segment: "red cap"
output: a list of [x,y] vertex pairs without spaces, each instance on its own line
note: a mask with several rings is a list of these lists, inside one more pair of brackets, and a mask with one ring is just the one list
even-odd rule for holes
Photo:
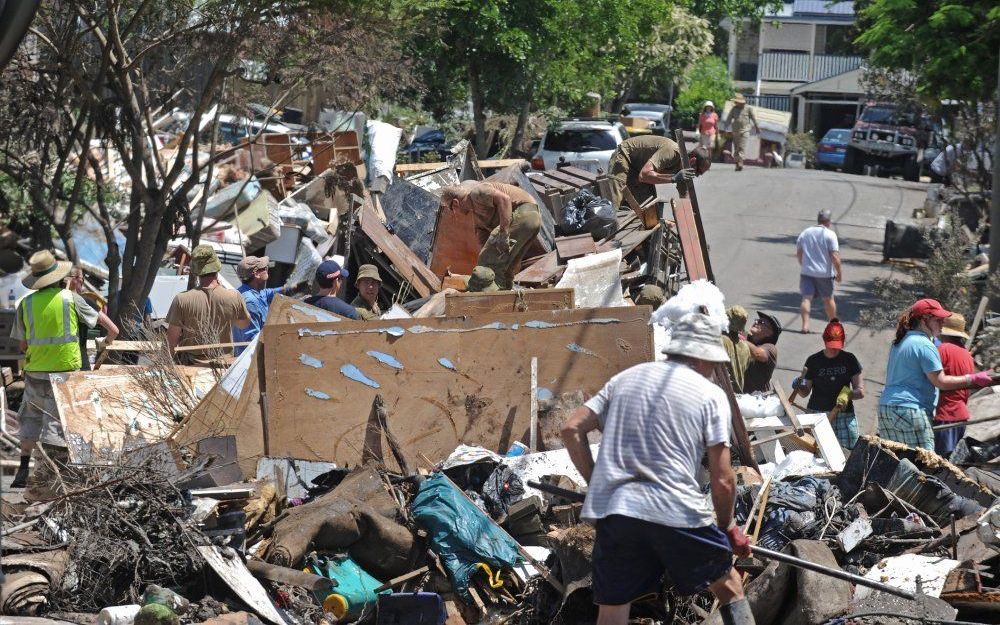
[[843,349],[845,342],[845,331],[843,326],[837,318],[833,318],[827,325],[823,333],[822,337],[826,348],[835,349]]
[[912,305],[909,311],[912,317],[918,317],[926,315],[932,315],[942,319],[950,317],[952,313],[943,308],[937,300],[926,298],[918,301]]

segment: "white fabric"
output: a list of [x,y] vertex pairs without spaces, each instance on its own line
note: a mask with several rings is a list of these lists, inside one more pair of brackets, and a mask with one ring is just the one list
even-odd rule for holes
[[835,271],[831,256],[832,252],[839,252],[839,243],[836,235],[832,229],[819,225],[815,225],[804,230],[797,239],[797,248],[802,251],[802,262],[800,270],[801,275],[819,278],[825,278],[834,277]]
[[702,459],[708,447],[729,442],[731,413],[724,391],[686,365],[668,361],[639,364],[613,377],[598,394],[585,404],[598,415],[603,428],[603,436],[582,514],[583,518],[593,520],[616,514],[677,528],[691,528],[708,526],[714,521],[714,509],[698,478]]
[[623,299],[620,271],[622,256],[621,248],[590,255],[570,260],[565,272],[555,288],[574,288],[575,308],[623,307],[631,304]]

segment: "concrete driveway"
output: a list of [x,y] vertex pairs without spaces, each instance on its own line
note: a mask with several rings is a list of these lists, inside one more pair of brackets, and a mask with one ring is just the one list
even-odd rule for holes
[[[877,399],[884,382],[887,356],[892,334],[889,330],[876,333],[858,326],[859,312],[873,302],[872,289],[875,277],[892,275],[893,268],[880,262],[885,221],[910,217],[913,209],[923,205],[927,184],[814,170],[748,168],[737,174],[732,165],[714,164],[709,173],[698,179],[698,195],[709,242],[713,270],[729,304],[739,303],[751,311],[762,310],[775,314],[786,328],[778,343],[779,359],[775,378],[789,390],[791,379],[799,372],[807,356],[822,349],[821,332],[826,322],[820,300],[814,301],[810,335],[800,335],[798,282],[799,275],[795,252],[796,237],[805,228],[814,224],[819,208],[831,208],[844,262],[844,282],[836,287],[838,314],[846,326],[848,339],[846,349],[856,354],[864,368],[868,396],[855,404],[863,434],[875,432]],[[675,195],[671,186],[661,188],[668,195]]]

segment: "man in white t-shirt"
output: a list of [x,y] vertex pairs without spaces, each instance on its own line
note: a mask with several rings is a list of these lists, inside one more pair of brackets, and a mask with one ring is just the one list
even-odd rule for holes
[[[581,517],[596,524],[596,537],[592,560],[594,600],[599,606],[598,625],[626,625],[632,602],[659,593],[665,572],[679,594],[693,594],[708,588],[717,596],[725,625],[753,625],[754,619],[744,595],[740,577],[732,566],[732,554],[749,557],[750,542],[734,521],[735,477],[730,461],[730,407],[723,390],[708,379],[717,363],[729,360],[720,338],[721,329],[705,315],[691,312],[674,325],[670,342],[664,350],[670,360],[639,364],[613,377],[599,393],[572,414],[560,432],[573,463],[590,485]],[[600,429],[603,434],[596,464],[588,445],[587,432]],[[708,453],[711,497],[703,492],[701,460]]]
[[802,323],[801,331],[805,334],[809,332],[811,300],[816,297],[822,299],[828,320],[837,317],[836,304],[834,298],[834,281],[842,283],[842,270],[838,239],[832,228],[830,209],[823,209],[818,213],[817,224],[804,230],[798,237],[796,254],[800,265],[800,293],[802,297],[800,308]]

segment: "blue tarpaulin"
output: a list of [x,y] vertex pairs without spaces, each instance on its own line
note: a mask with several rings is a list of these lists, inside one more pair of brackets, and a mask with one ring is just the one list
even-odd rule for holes
[[450,577],[454,589],[464,600],[472,600],[467,590],[478,563],[485,563],[494,571],[510,568],[523,561],[515,542],[472,503],[443,474],[439,473],[423,481],[411,505],[411,510],[416,521],[429,535],[431,549],[439,556]]

